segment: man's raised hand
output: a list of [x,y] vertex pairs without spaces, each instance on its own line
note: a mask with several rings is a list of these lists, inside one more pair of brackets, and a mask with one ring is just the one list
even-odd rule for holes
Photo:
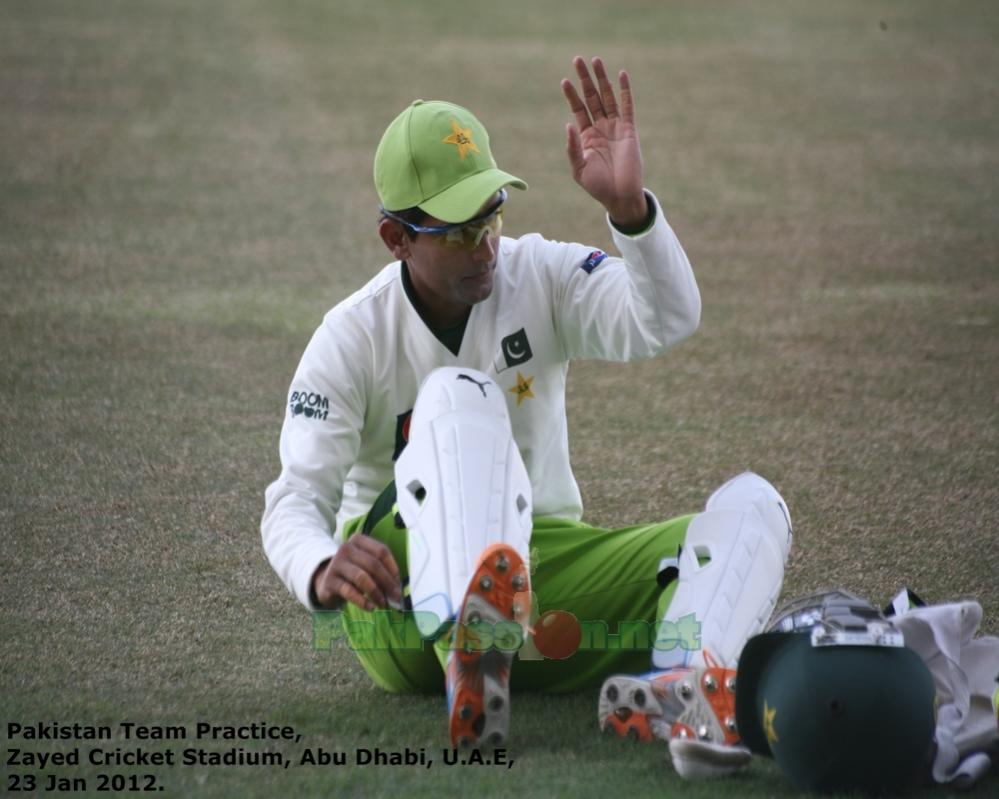
[[648,210],[644,193],[641,156],[637,128],[634,122],[634,107],[629,76],[623,69],[619,74],[620,102],[616,96],[601,59],[592,59],[594,80],[584,58],[577,56],[573,61],[582,91],[582,99],[571,81],[564,78],[561,87],[575,121],[567,125],[567,151],[574,179],[579,185],[604,206],[614,223],[623,228],[639,227],[647,217]]

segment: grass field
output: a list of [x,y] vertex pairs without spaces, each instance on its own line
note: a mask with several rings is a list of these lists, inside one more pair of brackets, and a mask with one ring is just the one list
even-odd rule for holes
[[[300,353],[324,311],[376,272],[389,257],[376,235],[370,160],[384,125],[414,97],[450,99],[474,108],[488,126],[500,164],[532,184],[506,211],[507,230],[611,246],[599,209],[571,183],[563,152],[564,105],[557,87],[575,53],[596,54],[633,74],[647,176],[691,257],[705,304],[697,336],[662,359],[637,365],[575,364],[569,399],[574,464],[591,523],[616,526],[694,511],[720,481],[748,467],[768,476],[787,498],[797,530],[784,595],[840,584],[882,603],[904,584],[932,601],[971,596],[983,603],[987,632],[999,632],[999,218],[998,7],[989,2],[682,2],[347,2],[12,0],[0,12],[0,527],[2,531],[0,685],[3,723],[168,724],[293,724],[305,747],[440,750],[446,739],[443,698],[386,696],[372,687],[346,647],[314,652],[310,618],[283,589],[261,552],[258,529],[264,486],[278,474],[277,441],[288,384]],[[598,736],[593,695],[515,697],[511,768],[305,767],[40,768],[33,773],[83,778],[95,793],[98,773],[155,773],[168,796],[370,796],[384,794],[770,796],[791,792],[778,771],[766,762],[724,783],[686,785],[666,766],[663,747],[636,747]],[[4,766],[4,790],[29,769]],[[58,740],[33,749],[70,752],[76,743]]]

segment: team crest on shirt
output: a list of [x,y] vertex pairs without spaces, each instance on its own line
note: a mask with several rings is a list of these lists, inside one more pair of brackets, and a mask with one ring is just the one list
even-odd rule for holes
[[525,377],[519,370],[517,373],[517,383],[508,391],[516,395],[517,405],[519,408],[524,399],[535,398],[532,388],[532,384],[534,380],[534,376]]
[[594,269],[608,257],[606,253],[600,250],[594,250],[589,254],[587,258],[580,266],[581,269],[588,274],[592,273]]
[[510,368],[523,364],[533,358],[533,352],[524,327],[503,338],[500,345],[500,350],[494,359],[494,369],[498,373]]

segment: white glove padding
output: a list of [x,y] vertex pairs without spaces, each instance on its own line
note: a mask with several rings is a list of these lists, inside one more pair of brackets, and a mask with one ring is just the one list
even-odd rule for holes
[[747,747],[718,744],[687,738],[674,738],[669,741],[669,753],[675,770],[683,778],[689,780],[730,776],[749,765],[751,753]]
[[976,601],[963,602],[914,608],[894,617],[892,621],[903,634],[906,646],[916,651],[924,661],[933,676],[939,703],[936,733],[938,749],[933,765],[933,777],[938,783],[959,782],[965,787],[976,781],[989,767],[975,754],[999,745],[999,732],[991,705],[991,700],[999,667],[999,638],[988,636],[974,637],[982,620],[982,608]]

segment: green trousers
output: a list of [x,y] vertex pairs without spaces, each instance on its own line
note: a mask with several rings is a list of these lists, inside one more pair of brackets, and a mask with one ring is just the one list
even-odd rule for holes
[[[534,597],[532,617],[556,610],[571,612],[579,624],[581,638],[577,650],[563,659],[544,658],[529,642],[513,659],[510,689],[568,692],[600,684],[609,674],[648,672],[658,624],[675,588],[675,582],[663,588],[658,579],[662,559],[678,556],[692,514],[660,523],[609,530],[565,520],[541,517],[534,520],[530,557],[531,587]],[[367,611],[348,603],[342,617],[349,643],[373,682],[389,692],[440,692],[445,688],[442,665],[445,649],[421,639],[411,614],[394,611]],[[390,503],[377,502],[368,516],[356,519],[345,525],[344,536],[368,534],[390,547],[404,579],[408,576],[406,530],[398,527]]]

